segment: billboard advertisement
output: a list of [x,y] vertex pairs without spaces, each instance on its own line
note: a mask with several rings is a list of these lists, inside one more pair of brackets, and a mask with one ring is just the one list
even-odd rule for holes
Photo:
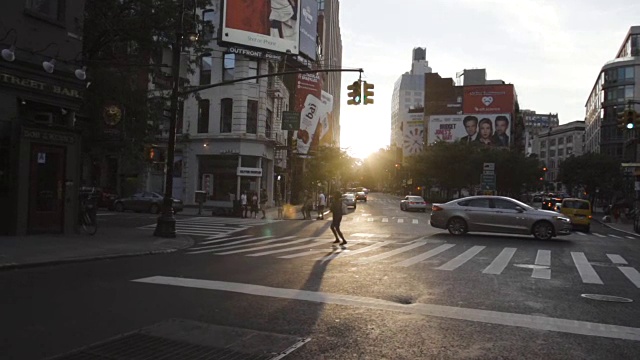
[[478,86],[465,86],[463,96],[463,113],[468,114],[494,114],[513,113],[515,104],[515,94],[513,85],[482,85]]
[[224,8],[221,40],[225,42],[253,47],[270,51],[295,54],[299,53],[298,45],[300,41],[300,8],[298,0],[224,0]]
[[405,119],[402,124],[402,132],[403,140],[402,144],[403,154],[404,158],[411,156],[416,155],[422,152],[424,143],[424,128],[423,113],[416,113],[414,114],[408,114],[408,119]]
[[464,115],[434,115],[429,117],[428,128],[428,143],[432,144],[438,141],[454,142],[458,141],[472,143],[477,143],[492,147],[509,147],[510,142],[511,120],[511,114],[468,114]]
[[314,61],[316,60],[317,40],[318,0],[301,0],[300,33],[300,38],[299,51]]

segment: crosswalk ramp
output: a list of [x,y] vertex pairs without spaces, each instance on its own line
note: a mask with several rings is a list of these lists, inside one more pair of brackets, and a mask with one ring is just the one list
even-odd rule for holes
[[[251,228],[255,226],[259,226],[271,223],[276,223],[282,220],[239,218],[228,218],[206,217],[192,217],[188,218],[180,218],[176,219],[176,233],[186,235],[204,237],[209,240],[230,235],[237,232]],[[148,230],[153,230],[157,227],[155,223],[139,227],[139,229]]]
[[424,238],[403,242],[388,240],[350,240],[347,247],[332,246],[333,237],[261,236],[243,235],[235,237],[223,237],[201,242],[184,252],[188,255],[213,255],[217,256],[234,255],[252,257],[261,257],[270,256],[285,260],[301,258],[321,262],[344,260],[361,265],[383,264],[398,268],[427,267],[433,270],[452,272],[461,269],[468,271],[476,271],[481,274],[498,276],[508,272],[517,271],[534,279],[551,280],[555,273],[559,277],[567,272],[566,264],[571,264],[575,277],[585,284],[604,285],[601,275],[605,272],[614,271],[619,277],[627,279],[629,284],[640,289],[640,273],[620,254],[587,254],[575,251],[567,254],[563,251],[554,252],[548,249],[519,249],[515,247],[492,247],[468,244],[445,243]]

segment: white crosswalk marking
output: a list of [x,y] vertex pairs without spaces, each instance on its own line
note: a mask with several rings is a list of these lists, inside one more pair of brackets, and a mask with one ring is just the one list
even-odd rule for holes
[[575,265],[583,282],[584,283],[593,284],[597,284],[604,285],[601,279],[592,266],[589,262],[584,253],[580,252],[570,252]]
[[415,264],[422,261],[439,254],[455,246],[455,244],[444,244],[433,249],[419,255],[410,258],[393,265],[400,266],[407,267]]
[[404,223],[404,219],[399,218],[397,221],[399,223]]
[[428,242],[424,241],[418,241],[414,243],[388,252],[387,252],[367,258],[362,259],[358,262],[363,263],[369,263],[387,258],[413,249],[424,245]]
[[577,231],[574,233],[576,233],[582,236],[586,236],[586,234],[582,232]]
[[[314,245],[324,245],[326,244],[321,244],[315,243],[317,244],[306,244],[301,246],[285,248],[285,249],[272,250],[248,255],[247,256],[257,257],[258,256],[263,256],[278,253],[284,252],[288,252],[294,250],[304,249]],[[350,241],[353,243],[357,243],[357,241]]]
[[[325,253],[327,252],[326,248],[325,250],[317,249],[319,250],[311,250],[299,253],[292,254],[283,256],[279,256],[279,258],[285,259],[289,259],[294,258],[306,256],[313,255],[320,253]],[[342,249],[336,249],[331,252],[342,252]]]
[[[241,247],[252,246],[257,244],[261,244],[270,243],[275,241],[287,239],[294,238],[294,236],[290,236],[282,238],[278,238],[260,242],[255,241],[273,238],[273,236],[264,236],[262,237],[257,237],[230,242],[229,243],[208,245],[203,246],[195,245],[198,247],[193,247],[188,250],[224,250],[228,249]],[[245,244],[249,242],[251,244]],[[229,240],[228,238],[224,240]]]
[[598,233],[591,233],[594,235],[602,238],[607,237]]
[[[535,262],[535,265],[546,266],[550,267],[551,263],[551,251],[547,250],[538,250]],[[551,279],[551,272],[550,268],[534,268],[531,277],[535,278],[546,279]]]
[[334,254],[314,259],[317,260],[322,260],[323,262],[328,260],[332,260],[336,258],[339,258],[347,256],[352,256],[358,254],[359,254],[373,250],[384,246],[389,244],[391,243],[387,241],[383,241],[383,242],[378,243],[367,246],[368,247],[361,248],[357,250],[346,252],[342,252],[338,254]]
[[383,217],[382,222],[385,223],[389,222],[389,219],[388,218],[384,218]]
[[621,237],[613,234],[609,234],[610,237],[618,238],[622,238]]
[[374,219],[370,217],[366,220],[369,222],[373,222],[374,220]]
[[[635,268],[626,266],[620,266],[619,268],[622,273],[638,288],[640,288],[640,274]],[[615,254],[606,254],[609,258],[614,264],[623,265],[627,265],[628,263],[622,256]]]
[[628,239],[636,240],[635,239],[637,238],[630,236],[624,236]]
[[[214,240],[208,238],[209,241],[203,241],[198,243],[198,245],[209,244],[221,242],[229,240],[231,238],[226,237],[228,235],[224,234],[226,235],[221,235],[225,237],[225,238],[220,239],[220,235],[215,237],[218,239]],[[236,240],[249,237],[253,236],[251,235],[243,235],[241,236],[235,237],[232,239]]]
[[445,270],[450,271],[454,270],[468,261],[476,255],[486,247],[484,246],[474,246],[441,266],[435,269],[441,270]]
[[496,275],[501,274],[503,270],[504,270],[511,260],[517,249],[515,248],[504,248],[501,252],[493,261],[488,267],[483,270],[483,273]]
[[[253,226],[261,225],[278,222],[279,220],[245,219],[235,218],[199,217],[190,217],[176,220],[176,234],[206,237],[207,240],[211,240],[226,236],[233,233],[248,229]],[[139,227],[139,229],[150,230],[155,229],[156,223]]]
[[[309,238],[305,238],[292,241],[285,243],[279,243],[266,245],[253,248],[236,250],[229,251],[218,253],[216,254],[219,255],[226,255],[252,251],[266,249],[291,245],[315,239],[317,239],[317,237],[307,237]],[[271,240],[266,240],[269,241]]]
[[412,222],[414,224],[418,224],[419,223],[418,219],[413,219]]

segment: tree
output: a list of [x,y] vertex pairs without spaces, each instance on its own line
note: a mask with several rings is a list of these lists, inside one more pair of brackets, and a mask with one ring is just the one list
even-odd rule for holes
[[349,182],[354,180],[356,175],[356,163],[353,158],[348,155],[347,152],[337,147],[329,146],[319,146],[311,158],[309,158],[306,164],[306,170],[303,175],[304,184],[308,186],[319,183],[333,184],[337,185],[343,183]]
[[597,191],[602,198],[617,196],[624,196],[624,192],[625,184],[620,161],[614,158],[604,154],[594,153],[588,153],[580,156],[571,156],[563,161],[560,165],[557,180],[561,182],[573,193],[573,189],[580,187],[589,194],[590,199],[594,201]]

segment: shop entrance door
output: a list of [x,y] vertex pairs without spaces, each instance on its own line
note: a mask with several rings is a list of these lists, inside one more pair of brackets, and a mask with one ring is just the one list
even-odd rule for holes
[[38,144],[32,144],[31,148],[30,163],[29,220],[28,233],[61,233],[63,230],[64,197],[65,161],[65,148]]

